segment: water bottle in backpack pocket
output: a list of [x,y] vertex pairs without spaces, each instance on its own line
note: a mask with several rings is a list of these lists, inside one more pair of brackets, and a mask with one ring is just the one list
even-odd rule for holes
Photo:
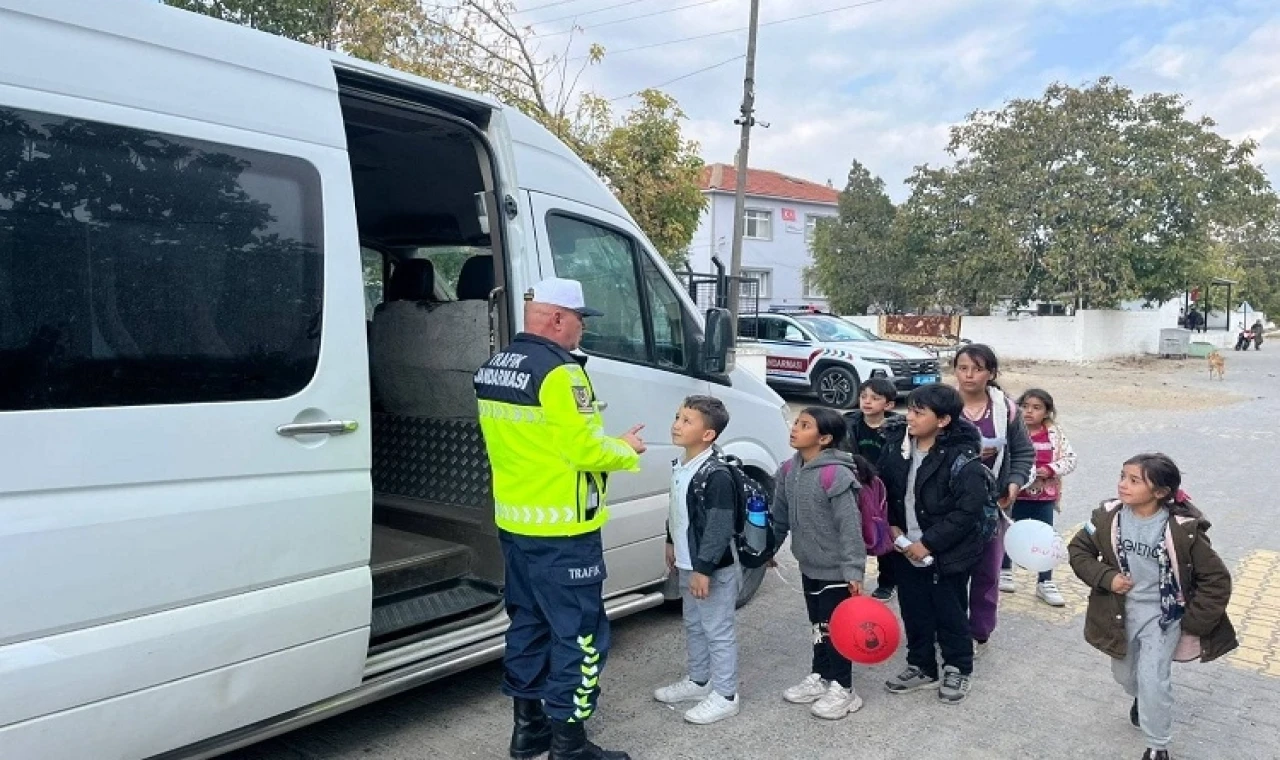
[[725,455],[716,447],[713,452],[712,466],[701,468],[690,483],[690,490],[705,489],[706,481],[714,470],[723,469],[733,478],[735,498],[734,519],[734,547],[738,561],[743,567],[751,569],[762,567],[776,555],[777,543],[770,507],[771,495],[762,485],[745,473],[740,459],[731,455]]

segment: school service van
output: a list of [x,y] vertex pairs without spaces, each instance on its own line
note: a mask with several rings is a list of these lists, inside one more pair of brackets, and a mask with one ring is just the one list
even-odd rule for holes
[[0,611],[0,759],[93,760],[208,757],[502,655],[502,565],[471,381],[474,371],[520,328],[522,293],[545,276],[577,278],[603,317],[590,321],[583,348],[610,431],[645,422],[650,443],[641,472],[610,479],[612,518],[605,530],[608,610],[615,617],[659,604],[666,574],[663,542],[673,448],[666,433],[683,396],[710,392],[724,399],[734,417],[722,445],[765,481],[788,451],[781,400],[762,383],[726,364],[733,331],[723,310],[700,315],[627,213],[586,165],[536,123],[494,100],[147,1],[0,0]]

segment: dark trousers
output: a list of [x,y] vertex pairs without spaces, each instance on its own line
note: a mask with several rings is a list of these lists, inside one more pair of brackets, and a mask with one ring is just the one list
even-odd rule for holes
[[[1011,511],[1011,517],[1015,522],[1028,519],[1034,520],[1053,525],[1056,502],[1052,501],[1040,501],[1018,500]],[[1052,579],[1052,570],[1038,573],[1038,581],[1047,581]],[[1002,561],[1002,569],[1008,570],[1012,568],[1012,562],[1006,553]]]
[[585,721],[595,710],[599,693],[599,679],[610,646],[610,630],[602,599],[605,570],[599,531],[567,538],[535,538],[502,532],[500,537],[506,568],[505,605],[511,622],[506,634],[503,692],[512,697],[544,700],[546,713],[555,721]]
[[812,673],[818,673],[824,680],[837,682],[849,689],[852,685],[852,664],[839,653],[830,642],[828,628],[831,616],[838,605],[850,597],[847,581],[834,580],[820,580],[801,575],[808,616],[813,630],[813,640]]
[[893,589],[897,586],[896,575],[896,569],[897,563],[895,560],[898,555],[896,551],[885,555],[877,557],[877,565],[878,569],[877,582],[878,589]]
[[970,635],[968,616],[968,573],[939,575],[933,567],[917,568],[902,555],[898,555],[896,564],[899,605],[907,637],[907,662],[934,678],[938,676],[937,649],[941,649],[943,663],[957,668],[963,674],[971,674],[973,664],[973,643]]

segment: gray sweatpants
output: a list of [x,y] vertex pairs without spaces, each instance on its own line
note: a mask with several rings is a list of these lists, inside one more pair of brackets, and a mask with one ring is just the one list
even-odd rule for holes
[[689,581],[692,571],[680,569],[679,574],[688,656],[688,674],[691,680],[702,683],[710,681],[715,691],[726,698],[737,694],[738,685],[735,610],[739,581],[736,566],[731,566],[717,571],[711,576],[710,591],[706,599],[695,599],[689,592]]
[[1158,602],[1154,604],[1126,604],[1126,617],[1127,657],[1112,660],[1113,675],[1129,696],[1137,698],[1139,707],[1139,723],[1151,749],[1167,749],[1171,740],[1173,696],[1172,692],[1171,669],[1174,654],[1181,635],[1180,623],[1174,623],[1166,630],[1162,630],[1159,624],[1160,611]]

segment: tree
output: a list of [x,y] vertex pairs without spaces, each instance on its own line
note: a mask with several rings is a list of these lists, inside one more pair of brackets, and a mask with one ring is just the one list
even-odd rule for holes
[[508,0],[165,0],[168,4],[333,49],[462,88],[489,94],[529,115],[574,149],[611,187],[664,258],[673,263],[681,262],[706,202],[697,185],[702,164],[696,144],[683,138],[680,126],[685,117],[673,98],[651,89],[638,94],[639,106],[618,119],[605,99],[591,93],[578,93],[577,85],[585,68],[602,60],[605,48],[593,43],[583,55],[571,55],[576,26],[564,37],[567,41],[554,52],[544,53],[536,31],[513,21],[515,6]]
[[1019,303],[1034,299],[1069,299],[1081,307],[1107,307],[1127,298],[1165,301],[1214,266],[1208,251],[1218,230],[1245,225],[1267,209],[1273,197],[1264,174],[1252,161],[1256,145],[1248,140],[1235,144],[1215,133],[1211,118],[1189,119],[1182,96],[1156,93],[1140,97],[1106,77],[1081,89],[1053,83],[1038,100],[1013,99],[998,111],[976,112],[952,131],[948,152],[957,158],[953,166],[936,169],[924,165],[907,181],[913,192],[903,212],[912,224],[912,249],[943,298],[980,309],[1007,295]]
[[814,264],[811,273],[822,292],[827,294],[831,307],[841,313],[863,314],[869,307],[878,306],[888,311],[895,311],[906,307],[909,300],[910,272],[914,264],[913,260],[901,254],[894,241],[895,207],[885,191],[885,183],[855,159],[850,168],[846,185],[839,198],[839,213],[835,220],[819,220],[812,243]]
[[673,266],[685,264],[687,246],[697,228],[705,201],[698,184],[703,163],[697,154],[697,145],[682,138],[679,121],[685,117],[674,99],[659,91],[651,89],[639,93],[641,104],[627,113],[619,124],[614,124],[606,100],[591,97],[593,133],[577,135],[578,150],[586,162],[608,181],[615,193],[664,258]]

